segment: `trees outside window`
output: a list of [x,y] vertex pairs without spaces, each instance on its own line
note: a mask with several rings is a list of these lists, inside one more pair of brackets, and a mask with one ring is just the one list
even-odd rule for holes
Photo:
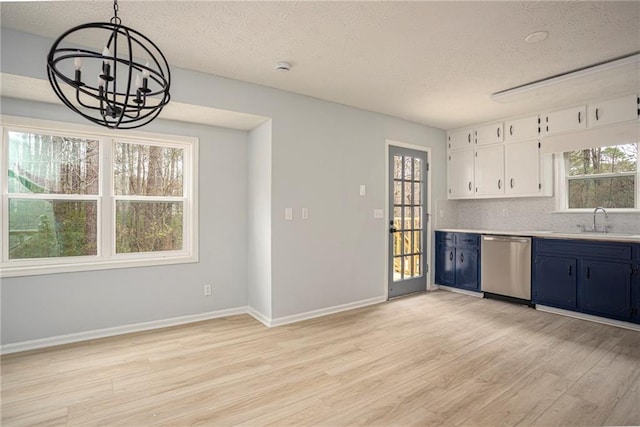
[[196,211],[195,188],[197,140],[192,138],[160,139],[143,137],[139,131],[132,137],[99,133],[66,131],[62,129],[41,129],[6,126],[3,130],[1,166],[3,199],[2,208],[2,234],[9,237],[2,240],[1,257],[2,276],[161,264],[176,262],[192,262],[197,260]]
[[564,153],[566,176],[567,200],[569,209],[592,208],[599,206],[607,208],[638,208],[638,143],[591,148]]

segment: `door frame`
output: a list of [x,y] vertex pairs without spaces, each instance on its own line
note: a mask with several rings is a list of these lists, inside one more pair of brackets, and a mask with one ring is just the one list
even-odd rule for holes
[[384,233],[385,253],[384,276],[384,296],[387,301],[389,298],[389,235],[388,225],[390,220],[391,212],[389,212],[389,196],[390,198],[389,175],[389,150],[391,146],[410,149],[426,153],[429,166],[426,172],[427,176],[427,185],[425,189],[427,195],[424,206],[429,219],[426,223],[425,230],[425,248],[428,248],[429,254],[427,262],[429,266],[429,272],[425,274],[426,286],[426,291],[433,290],[431,278],[434,270],[434,256],[432,244],[432,228],[433,216],[431,213],[432,199],[431,166],[432,162],[431,155],[431,148],[390,139],[385,139],[385,200]]

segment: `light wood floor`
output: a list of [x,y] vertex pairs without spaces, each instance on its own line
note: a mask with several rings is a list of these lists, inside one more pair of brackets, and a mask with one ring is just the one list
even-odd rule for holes
[[640,333],[550,314],[507,303],[437,291],[291,325],[269,329],[245,315],[2,357],[2,425],[168,425],[315,425],[332,426],[355,425],[482,425],[640,425]]

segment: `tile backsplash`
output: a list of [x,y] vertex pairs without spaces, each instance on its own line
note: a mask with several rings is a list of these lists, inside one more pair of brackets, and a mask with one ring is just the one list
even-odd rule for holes
[[[552,197],[536,198],[491,199],[473,200],[440,200],[436,202],[435,223],[437,228],[484,229],[500,231],[533,231],[544,230],[560,232],[573,232],[578,230],[577,224],[583,224],[590,228],[593,222],[593,213],[554,213],[556,200]],[[603,214],[599,212],[597,218],[598,227],[602,227],[603,221],[613,227],[610,232],[640,234],[640,213],[619,213],[609,212],[606,221]]]

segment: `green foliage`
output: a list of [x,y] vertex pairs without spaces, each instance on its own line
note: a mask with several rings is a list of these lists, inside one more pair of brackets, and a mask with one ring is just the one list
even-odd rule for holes
[[606,208],[633,208],[635,204],[636,171],[638,170],[638,144],[627,144],[615,146],[600,147],[565,153],[569,178],[568,185],[568,208],[593,208],[597,206],[602,206]]

